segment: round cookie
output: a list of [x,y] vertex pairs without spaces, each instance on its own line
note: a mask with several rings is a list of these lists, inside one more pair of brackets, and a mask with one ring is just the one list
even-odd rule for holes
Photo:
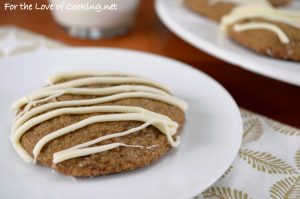
[[281,6],[287,5],[287,4],[291,3],[292,0],[269,0],[269,1],[272,5],[276,7]]
[[[245,47],[250,49],[258,53],[266,55],[271,57],[300,62],[300,29],[291,26],[283,23],[278,22],[274,22],[262,19],[255,19],[251,19],[240,21],[230,26],[228,33],[231,38],[237,42]],[[290,42],[285,44],[281,42],[277,35],[273,32],[266,30],[260,29],[256,29],[240,32],[235,31],[233,28],[235,24],[249,23],[250,22],[265,22],[276,25],[278,27],[283,30],[290,40]]]
[[[78,177],[84,177],[97,176],[133,170],[139,168],[144,167],[158,160],[170,150],[172,146],[166,135],[159,129],[153,125],[148,126],[135,132],[125,135],[107,139],[89,146],[90,148],[118,143],[123,143],[127,146],[120,146],[112,149],[67,159],[54,164],[54,155],[62,151],[83,143],[109,135],[130,130],[139,127],[145,123],[128,119],[123,121],[116,121],[96,122],[65,134],[47,142],[42,148],[37,157],[36,161],[42,165],[50,167],[61,173],[71,176]],[[19,142],[28,154],[33,158],[33,152],[38,143],[44,138],[57,131],[79,123],[84,120],[94,117],[108,116],[117,113],[113,112],[103,112],[79,113],[73,114],[61,114],[57,116],[41,122],[27,130],[20,138]],[[72,106],[72,108],[117,107],[140,107],[148,111],[159,114],[178,124],[176,131],[172,136],[175,141],[185,121],[184,110],[173,103],[170,103],[148,97],[124,97],[124,98],[90,105],[80,106]],[[36,110],[44,106],[62,102],[69,102],[83,100],[92,100],[106,97],[111,95],[100,96],[98,95],[78,94],[62,93],[62,94],[50,97],[36,98],[39,102],[27,108],[21,100],[19,104],[18,114],[21,114],[16,123],[32,111]],[[129,83],[120,84],[110,84],[110,83],[82,85],[76,88],[89,89],[108,88],[116,86],[146,86],[163,91],[164,90],[153,85],[150,86],[143,83]],[[92,77],[92,75],[86,75],[78,76],[69,74],[60,76],[63,77],[50,86],[52,86]],[[67,107],[61,107],[44,111],[33,116],[29,119],[34,119]],[[176,102],[185,106],[184,102],[177,99],[172,99]],[[109,77],[130,77],[128,76],[112,75]],[[43,87],[44,91],[40,93],[48,92],[47,87]],[[36,92],[29,96],[38,96]],[[15,128],[15,132],[24,127]],[[99,75],[97,78],[103,78]]]
[[[249,3],[253,4],[254,2],[253,1],[241,0],[190,0],[184,0],[185,5],[190,9],[195,12],[215,21],[220,22],[223,16],[229,14],[231,10],[237,6],[242,3]],[[265,5],[269,3],[274,6],[281,6],[287,4],[291,2],[291,0],[270,0],[266,1],[257,1],[258,4]]]
[[231,38],[240,44],[252,50],[265,55],[276,58],[294,61],[300,61],[300,15],[298,12],[290,10],[283,10],[275,9],[270,7],[254,5],[240,5],[233,10],[230,14],[223,17],[221,24],[221,29],[225,31]]
[[220,2],[212,4],[209,3],[209,0],[185,0],[184,2],[187,7],[193,11],[206,17],[215,21],[219,22],[223,16],[229,13],[237,4],[232,2]]

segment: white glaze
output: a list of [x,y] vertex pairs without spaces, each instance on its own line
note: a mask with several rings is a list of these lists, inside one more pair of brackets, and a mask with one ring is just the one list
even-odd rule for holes
[[82,70],[80,71],[64,72],[49,76],[47,80],[47,83],[50,85],[57,83],[60,81],[68,78],[73,79],[81,78],[85,77],[89,77],[106,76],[128,76],[135,77],[139,77],[141,76],[134,75],[130,75],[126,73],[117,72],[111,71],[112,72],[107,71],[105,72],[101,71],[87,70]]
[[271,5],[268,0],[208,0],[209,4],[212,5],[222,2],[228,3],[241,4],[258,4],[267,5]]
[[123,77],[107,76],[103,77],[99,76],[101,77],[89,77],[77,79],[69,81],[66,82],[48,86],[37,90],[31,93],[29,96],[23,97],[12,104],[11,108],[12,110],[16,110],[22,107],[23,105],[28,103],[32,101],[31,96],[38,95],[42,95],[42,93],[49,92],[59,92],[63,90],[64,89],[70,89],[72,88],[85,86],[99,84],[126,84],[124,85],[131,84],[139,84],[151,86],[168,92],[168,88],[163,85],[141,77]]
[[[267,6],[251,5],[240,5],[235,8],[227,15],[223,17],[220,26],[223,31],[227,31],[228,27],[238,22],[245,19],[256,18],[260,18],[265,19],[271,21],[270,23],[266,22],[262,23],[256,23],[248,26],[245,30],[248,28],[255,29],[266,29],[275,33],[284,44],[288,43],[289,41],[287,34],[279,27],[271,22],[278,22],[286,24],[296,28],[300,29],[300,13],[295,11],[290,10],[285,10],[275,9]],[[238,24],[241,25],[243,24]]]
[[90,155],[95,153],[99,153],[101,152],[110,150],[121,146],[128,147],[132,147],[143,148],[142,146],[136,145],[128,145],[121,143],[114,143],[110,144],[100,146],[92,147],[91,147],[80,149],[76,149],[69,151],[62,151],[54,154],[53,157],[53,163],[56,164],[63,161],[73,158],[83,156]]
[[285,44],[289,43],[289,39],[285,33],[277,26],[273,24],[261,22],[248,22],[250,23],[237,24],[233,26],[233,30],[237,32],[241,32],[249,30],[256,30],[261,29],[268,30],[273,32],[277,35],[281,42]]
[[[130,98],[147,98],[159,101],[176,106],[183,110],[187,109],[186,103],[169,94],[166,87],[145,78],[135,76],[133,77],[116,75],[115,73],[96,73],[92,76],[90,72],[76,72],[78,73],[62,74],[50,78],[50,85],[36,91],[16,102],[13,106],[15,110],[25,105],[24,110],[19,114],[13,126],[11,136],[11,140],[15,149],[22,158],[28,162],[34,163],[43,147],[50,141],[66,134],[71,133],[79,129],[92,124],[101,122],[120,121],[139,121],[144,123],[138,127],[100,137],[58,152],[53,155],[53,163],[55,164],[68,159],[97,153],[119,147],[142,147],[137,145],[132,146],[124,143],[113,143],[108,145],[94,146],[90,146],[105,140],[126,135],[137,132],[151,125],[155,127],[165,134],[171,146],[175,147],[181,142],[178,135],[175,141],[172,136],[174,136],[179,125],[166,116],[145,109],[140,107],[124,106],[104,106],[99,104],[116,100]],[[33,159],[21,145],[20,142],[21,137],[31,128],[43,122],[65,114],[86,114],[88,113],[107,113],[109,114],[92,116],[70,125],[57,130],[46,135],[37,142],[33,150]],[[39,103],[48,101],[63,94],[105,96],[97,98],[66,101],[57,101],[51,102],[35,107],[34,106]],[[94,84],[117,84],[116,86],[112,86],[101,88],[82,88],[82,86],[88,86]],[[79,78],[81,79],[72,80],[62,83],[53,84],[62,80],[72,78]]]

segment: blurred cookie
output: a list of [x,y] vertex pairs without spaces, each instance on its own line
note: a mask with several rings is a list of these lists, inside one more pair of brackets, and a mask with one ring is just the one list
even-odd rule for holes
[[258,53],[266,55],[271,57],[295,61],[300,61],[300,14],[294,11],[278,10],[268,7],[264,7],[252,5],[253,6],[240,6],[234,9],[230,14],[223,18],[221,25],[222,29],[226,31],[231,38],[240,44]]
[[222,17],[230,12],[237,4],[233,2],[222,2],[210,3],[210,0],[186,0],[184,1],[187,7],[195,12],[200,14],[206,17],[215,21],[220,21]]
[[37,162],[64,174],[77,177],[83,177],[104,175],[132,170],[146,166],[156,161],[172,148],[179,144],[179,132],[184,122],[184,110],[188,107],[183,101],[171,95],[166,87],[143,77],[114,74],[88,72],[80,73],[66,73],[55,76],[50,79],[49,85],[34,92],[13,104],[13,108],[18,112],[12,131],[11,140],[16,151],[25,161],[33,163]]
[[269,0],[269,1],[273,6],[278,7],[279,6],[283,6],[288,4],[293,0]]
[[228,14],[232,9],[238,5],[243,4],[255,4],[272,6],[279,6],[284,5],[290,2],[292,0],[184,0],[184,2],[187,7],[195,12],[200,14],[215,21],[220,21],[222,17]]

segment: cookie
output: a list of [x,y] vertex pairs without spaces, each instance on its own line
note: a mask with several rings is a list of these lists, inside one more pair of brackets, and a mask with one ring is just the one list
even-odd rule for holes
[[193,11],[206,17],[215,21],[219,22],[223,16],[229,13],[237,4],[233,2],[224,2],[210,3],[210,1],[208,0],[185,0],[184,2],[187,7]]
[[290,3],[291,0],[259,0],[255,1],[251,0],[185,0],[184,2],[187,7],[193,11],[215,21],[220,22],[223,16],[229,14],[232,9],[241,4],[254,4],[266,5],[281,6]]
[[269,0],[269,1],[272,5],[276,7],[281,6],[287,5],[287,4],[291,3],[292,0]]
[[99,176],[133,170],[144,167],[157,161],[171,149],[180,143],[179,135],[185,119],[184,111],[188,108],[185,102],[171,95],[166,87],[143,77],[104,73],[86,72],[76,72],[57,75],[50,79],[50,85],[44,87],[17,101],[12,107],[17,113],[16,120],[13,126],[11,140],[16,151],[25,161],[50,167],[59,172],[70,176],[81,177]]
[[[266,7],[248,6],[244,6],[234,10],[231,14],[225,17],[222,21],[222,27],[232,39],[243,46],[256,52],[265,55],[276,58],[300,62],[300,14],[292,11],[281,11]],[[250,11],[253,17],[248,17],[247,15]]]

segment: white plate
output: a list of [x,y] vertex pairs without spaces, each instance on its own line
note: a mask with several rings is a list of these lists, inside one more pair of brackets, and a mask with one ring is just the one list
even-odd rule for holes
[[[263,75],[295,85],[300,86],[300,63],[293,62],[270,58],[262,55],[257,54],[240,46],[231,40],[219,30],[218,24],[190,11],[183,5],[182,0],[156,0],[156,10],[160,18],[169,29],[184,40],[194,46],[210,54],[230,63],[244,68],[257,73]],[[291,7],[291,8],[300,8],[300,1],[295,1]]]
[[[0,106],[1,117],[0,124],[1,131],[0,138],[0,198],[20,198],[27,199],[41,198],[45,199],[62,198],[139,198],[148,199],[167,198],[188,198],[198,194],[214,182],[223,174],[233,161],[240,146],[242,134],[242,122],[238,107],[226,90],[215,81],[206,75],[182,63],[158,56],[139,52],[125,50],[81,48],[82,49],[70,49],[47,51],[7,58],[0,61],[0,91],[1,95]],[[179,148],[173,150],[158,162],[152,166],[127,173],[74,181],[70,178],[54,172],[47,168],[23,162],[13,149],[8,139],[13,115],[8,110],[11,102],[19,97],[44,84],[47,76],[60,71],[70,71],[78,69],[89,69],[121,71],[143,75],[168,85],[176,95],[186,100],[189,105],[189,109],[187,113],[186,124],[182,133],[182,142]]]

